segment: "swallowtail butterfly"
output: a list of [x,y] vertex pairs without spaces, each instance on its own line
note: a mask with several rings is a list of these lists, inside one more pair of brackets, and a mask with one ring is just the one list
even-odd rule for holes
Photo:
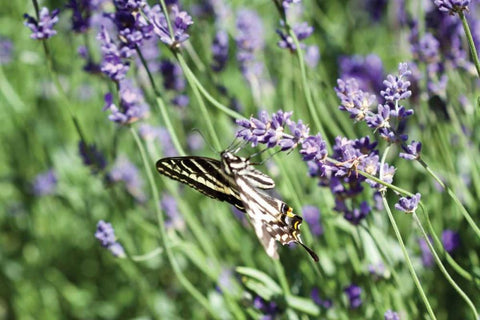
[[309,248],[302,243],[299,229],[303,219],[292,212],[292,208],[282,201],[260,191],[275,188],[275,182],[267,175],[254,168],[249,159],[237,156],[230,152],[224,150],[221,154],[221,161],[209,158],[192,156],[182,157],[169,157],[158,160],[156,166],[159,173],[186,184],[212,198],[230,203],[240,210],[247,213],[254,228],[257,236],[270,257],[278,259],[277,246],[276,240],[284,245],[294,242],[299,243],[312,257],[315,261],[319,260],[317,255]]

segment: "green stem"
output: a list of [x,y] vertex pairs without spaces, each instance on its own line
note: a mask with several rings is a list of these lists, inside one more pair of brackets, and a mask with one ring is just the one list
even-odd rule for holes
[[[390,209],[389,204],[385,196],[385,192],[381,192],[382,201],[389,218],[391,224],[394,230],[395,235],[400,246],[407,264],[407,266],[417,288],[431,318],[436,319],[435,315],[431,307],[423,289],[414,268],[409,256],[396,222]],[[389,145],[385,150],[381,160],[380,167],[380,180],[383,176],[383,166],[390,148]]]
[[157,220],[162,242],[161,244],[171,265],[175,275],[187,291],[211,314],[213,318],[218,318],[218,315],[209,303],[208,301],[183,274],[171,250],[168,238],[166,234],[165,227],[164,218],[160,208],[159,192],[154,180],[151,166],[149,162],[143,145],[137,133],[132,126],[130,130],[140,152],[147,176],[153,198]]
[[460,211],[466,220],[477,236],[478,237],[480,238],[480,230],[468,212],[452,190],[437,176],[421,158],[417,160],[425,169],[440,185],[440,186],[446,190],[448,195],[453,199],[455,203],[460,209]]
[[433,246],[430,241],[430,240],[417,216],[414,211],[413,216],[415,221],[419,227],[426,242],[430,250],[433,255],[440,270],[443,274],[447,280],[465,301],[471,309],[474,315],[475,319],[479,318],[474,305],[472,302],[459,286],[455,282],[451,277],[445,268],[437,254]]
[[463,12],[459,12],[459,16],[462,22],[463,28],[465,32],[470,49],[470,52],[472,56],[473,61],[477,71],[477,74],[480,78],[480,62],[478,56],[473,39],[468,23],[468,22]]

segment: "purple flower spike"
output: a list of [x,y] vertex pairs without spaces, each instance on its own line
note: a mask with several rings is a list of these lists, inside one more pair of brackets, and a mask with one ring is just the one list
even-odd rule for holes
[[300,153],[303,157],[303,161],[309,161],[314,160],[319,161],[323,160],[327,156],[327,152],[326,143],[320,134],[315,135],[317,136],[310,136],[305,139],[302,143],[302,147]]
[[101,245],[106,248],[116,257],[121,257],[119,258],[125,257],[125,252],[123,246],[119,243],[116,240],[113,227],[110,223],[100,220],[97,225],[97,229],[95,233],[95,238],[100,241]]
[[421,142],[412,141],[411,144],[401,147],[404,149],[405,153],[401,153],[398,155],[402,158],[409,160],[416,160],[420,158],[420,154],[422,146]]
[[[422,256],[422,262],[423,266],[428,267],[432,267],[434,263],[434,258],[431,252],[430,253],[430,248],[429,248],[427,243],[424,238],[419,238],[419,244]],[[432,239],[429,237],[431,242]]]
[[56,35],[57,31],[53,29],[54,25],[58,22],[58,18],[59,10],[57,9],[53,10],[50,15],[48,8],[44,7],[39,11],[39,17],[38,22],[34,17],[24,14],[25,21],[24,25],[31,29],[32,33],[30,37],[37,40],[44,40]]
[[447,12],[451,15],[455,15],[457,13],[462,13],[463,11],[467,11],[468,13],[468,5],[470,4],[470,0],[434,0],[434,4],[438,7],[439,10],[443,12]]
[[193,24],[193,20],[186,11],[179,11],[179,7],[175,4],[170,7],[170,18],[172,23],[173,33],[173,38],[170,32],[165,14],[160,10],[158,5],[155,5],[150,12],[149,18],[153,25],[153,32],[160,38],[158,39],[172,48],[178,48],[182,43],[189,39],[189,36],[187,32],[188,28]]
[[352,224],[357,225],[370,213],[371,209],[367,202],[363,201],[360,205],[360,208],[354,208],[353,210],[345,212],[344,218]]
[[388,75],[386,80],[382,83],[386,86],[385,90],[381,91],[381,95],[383,96],[386,101],[393,102],[406,99],[411,96],[411,91],[407,89],[409,88],[411,83],[404,78],[408,77],[411,73],[407,63],[400,63],[398,69],[399,73],[398,76]]
[[318,236],[323,234],[323,227],[321,223],[320,216],[320,212],[318,208],[314,206],[307,205],[302,208],[303,217],[309,226],[313,235]]
[[460,246],[460,237],[458,233],[452,230],[447,229],[442,232],[441,240],[445,249],[448,253],[452,253],[455,250]]
[[111,93],[107,93],[104,98],[105,104],[103,111],[109,110],[111,113],[108,117],[110,121],[123,125],[135,122],[148,116],[149,108],[144,102],[143,97],[143,93],[137,88],[133,87],[129,81],[125,80],[119,83],[120,88],[119,92],[120,96],[119,108],[113,101],[113,97]]
[[361,306],[362,304],[361,296],[362,290],[361,288],[354,284],[351,284],[351,285],[345,288],[344,291],[347,296],[349,300],[350,306],[351,309],[355,309]]
[[[313,33],[314,29],[305,22],[293,26],[292,29],[299,42],[309,37]],[[294,42],[292,37],[288,34],[280,30],[276,30],[281,39],[277,44],[280,48],[284,49],[288,49],[292,51],[296,51],[296,46]],[[305,48],[305,44],[301,44],[301,49]]]
[[34,180],[33,185],[33,193],[38,196],[44,196],[53,194],[55,192],[57,185],[57,178],[55,173],[53,169],[51,169],[46,172],[38,175],[37,175]]
[[216,34],[211,47],[213,59],[212,68],[214,72],[219,72],[225,69],[228,58],[228,47],[229,41],[227,32],[223,30],[219,30]]
[[399,203],[395,204],[395,208],[400,211],[402,211],[406,213],[411,213],[415,212],[417,208],[420,201],[421,195],[420,193],[416,193],[414,196],[410,197],[401,197],[398,202]]
[[387,310],[384,315],[384,320],[400,320],[400,317],[397,312],[395,312],[391,310]]

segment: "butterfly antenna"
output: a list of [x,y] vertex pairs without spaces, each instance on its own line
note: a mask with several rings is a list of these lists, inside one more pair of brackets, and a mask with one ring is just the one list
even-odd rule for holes
[[216,154],[220,154],[220,152],[216,150],[215,149],[209,142],[204,135],[199,129],[195,128],[194,128],[190,131],[193,132],[197,132],[202,138],[205,143],[212,152]]

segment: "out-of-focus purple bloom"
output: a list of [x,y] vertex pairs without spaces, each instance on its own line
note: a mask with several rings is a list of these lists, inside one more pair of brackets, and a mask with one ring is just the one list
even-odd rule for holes
[[302,208],[303,217],[304,219],[307,223],[313,235],[318,236],[322,235],[323,233],[323,227],[321,223],[320,212],[318,208],[314,206],[308,205]]
[[382,17],[383,16],[386,9],[388,1],[386,0],[366,0],[368,1],[364,1],[365,5],[365,11],[370,14],[371,18],[372,17],[373,21],[378,22]]
[[137,201],[142,202],[144,201],[146,197],[142,190],[143,186],[143,181],[136,166],[132,163],[125,157],[119,157],[114,164],[108,176],[109,180],[113,182],[123,182],[127,190]]
[[282,4],[285,9],[288,9],[289,8],[291,4],[299,3],[302,1],[300,0],[283,0]]
[[327,309],[331,308],[333,304],[332,303],[331,299],[322,299],[320,296],[319,289],[316,287],[312,289],[311,293],[311,297],[314,303],[326,309]]
[[253,305],[254,307],[259,310],[264,314],[262,318],[262,320],[272,319],[273,320],[279,311],[278,307],[276,303],[272,301],[270,302],[266,301],[259,296],[254,297]]
[[447,229],[442,232],[441,240],[445,249],[448,253],[452,253],[455,250],[460,246],[460,237],[458,233],[452,230]]
[[363,201],[360,205],[360,208],[354,208],[353,210],[349,211],[348,211],[344,214],[344,218],[348,221],[354,225],[357,225],[370,213],[371,209],[367,202]]
[[95,233],[95,238],[100,241],[101,245],[109,250],[116,257],[121,257],[119,258],[125,257],[125,252],[123,246],[119,243],[116,240],[113,227],[110,223],[100,220],[97,225],[97,229]]
[[235,39],[237,46],[237,53],[236,57],[242,72],[246,79],[250,82],[261,75],[263,68],[263,64],[257,60],[256,53],[264,48],[264,38],[263,25],[261,19],[255,11],[244,9],[238,11],[236,22],[237,32]]
[[365,57],[363,57],[358,55],[341,57],[339,60],[340,78],[345,80],[353,78],[357,80],[359,85],[359,88],[364,91],[374,92],[378,92],[382,89],[384,75],[383,66],[381,59],[377,55],[371,54]]
[[[312,34],[314,29],[305,22],[303,22],[293,26],[292,30],[299,41],[304,40]],[[296,46],[291,36],[285,32],[281,30],[276,30],[281,39],[277,44],[280,48],[287,49],[291,51],[296,51]],[[302,49],[305,48],[305,44],[300,44]]]
[[400,317],[398,313],[394,311],[390,310],[387,310],[384,315],[384,320],[400,320]]
[[154,32],[162,42],[173,48],[178,48],[184,42],[189,39],[189,35],[187,32],[188,28],[193,24],[193,18],[185,11],[180,11],[177,5],[175,4],[170,6],[170,12],[169,16],[172,23],[173,35],[171,35],[165,15],[160,9],[158,5],[153,6],[149,16],[152,23]]
[[10,63],[12,57],[13,45],[12,41],[9,39],[2,37],[0,37],[0,65],[5,65],[9,63]]
[[184,107],[188,106],[188,105],[190,101],[188,96],[184,94],[179,94],[175,96],[171,101],[172,104],[178,107],[184,108]]
[[[422,258],[422,263],[424,267],[432,267],[434,263],[434,258],[431,252],[427,243],[424,238],[419,238],[419,245],[421,250]],[[430,240],[431,242],[431,237]]]
[[351,309],[355,309],[361,306],[362,304],[361,296],[362,290],[361,288],[354,284],[351,284],[351,285],[345,288],[344,287],[344,291],[347,296],[349,300],[350,307]]
[[193,132],[187,136],[187,144],[190,150],[195,151],[201,150],[204,146],[204,140],[201,134],[197,132]]
[[416,160],[420,158],[420,155],[422,146],[421,142],[413,141],[408,145],[402,147],[405,152],[406,153],[400,153],[399,156],[405,159],[410,160]]
[[310,45],[312,46],[307,46],[305,50],[305,56],[304,58],[307,65],[311,68],[315,68],[318,64],[320,57],[320,52],[318,46],[314,45]]
[[227,32],[223,30],[219,30],[216,34],[211,47],[213,60],[212,65],[212,71],[219,72],[225,69],[228,59],[229,41]]
[[157,141],[160,146],[161,146],[162,150],[164,156],[168,157],[177,156],[178,154],[174,146],[169,133],[168,130],[162,127],[156,127],[146,124],[142,124],[139,128],[139,133],[142,138],[148,141]]
[[56,189],[58,180],[55,173],[53,169],[47,171],[36,176],[33,182],[32,188],[35,195],[39,196],[43,196],[50,195],[54,193]]
[[377,279],[379,278],[383,278],[385,276],[386,268],[385,270],[385,265],[381,262],[378,263],[369,265],[368,268],[369,273]]
[[132,86],[130,81],[124,80],[119,83],[120,90],[119,91],[120,99],[119,108],[113,101],[113,97],[111,93],[105,94],[105,104],[103,111],[109,110],[111,113],[109,116],[109,120],[119,124],[130,124],[148,116],[149,108],[145,103],[143,99],[143,93],[139,89]]
[[71,17],[72,25],[72,31],[79,33],[84,33],[89,29],[90,25],[90,18],[94,10],[98,9],[99,5],[102,1],[80,0],[69,0],[65,7],[72,10],[72,19]]
[[185,81],[181,67],[179,65],[168,60],[162,60],[160,67],[160,70],[163,76],[163,84],[166,90],[172,90],[180,92],[185,89]]
[[165,222],[166,229],[170,229],[183,230],[185,227],[185,223],[183,218],[179,212],[177,207],[177,203],[175,199],[171,195],[165,194],[162,196],[161,205],[162,209],[165,211],[167,218]]
[[105,169],[106,165],[106,160],[104,156],[97,148],[95,144],[87,145],[84,141],[80,141],[78,145],[80,155],[82,159],[84,165],[88,166],[94,174]]
[[97,38],[100,42],[101,46],[101,50],[103,55],[103,60],[101,64],[101,71],[113,80],[117,82],[125,78],[126,73],[128,72],[130,63],[126,59],[132,55],[132,50],[127,47],[120,47],[114,43],[109,34],[105,26],[103,24]]
[[416,193],[414,196],[408,197],[402,197],[400,198],[398,203],[395,204],[395,208],[400,211],[402,211],[406,213],[414,213],[416,210],[420,201],[421,195],[420,193]]
[[32,33],[30,37],[33,39],[42,40],[50,38],[55,35],[57,31],[53,29],[54,25],[58,22],[58,18],[59,10],[57,9],[53,10],[50,14],[48,8],[44,7],[39,11],[39,17],[38,22],[34,17],[24,14],[25,21],[24,25],[31,29]]
[[427,64],[436,63],[440,60],[439,49],[440,45],[438,40],[430,33],[427,33],[419,40],[418,45],[412,45],[412,53],[416,59],[418,59],[420,62],[429,63]]
[[437,6],[440,11],[449,13],[451,15],[459,14],[463,12],[463,11],[467,11],[468,13],[468,5],[470,4],[470,0],[434,0],[434,4]]

